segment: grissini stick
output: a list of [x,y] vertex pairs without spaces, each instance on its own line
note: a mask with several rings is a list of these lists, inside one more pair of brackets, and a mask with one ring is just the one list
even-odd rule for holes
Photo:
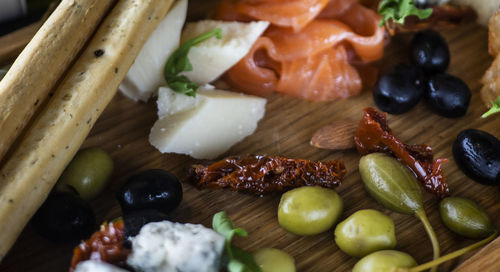
[[0,159],[1,159],[29,121],[37,109],[47,98],[63,74],[69,67],[97,27],[101,20],[115,0],[63,0],[46,21],[21,53],[0,83]]
[[115,94],[120,83],[133,63],[142,46],[169,9],[173,0],[120,0],[102,24],[88,46],[76,62],[70,69],[48,103],[30,126],[14,151],[0,171],[0,260],[4,257],[26,224],[46,198],[62,172],[83,142],[96,120]]

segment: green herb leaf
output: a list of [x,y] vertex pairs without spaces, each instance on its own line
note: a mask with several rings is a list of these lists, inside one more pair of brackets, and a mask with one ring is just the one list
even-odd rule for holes
[[231,241],[234,235],[236,234],[240,236],[246,237],[248,234],[244,229],[240,228],[235,228],[234,224],[228,216],[226,212],[222,211],[214,215],[212,224],[212,228],[221,235],[225,237],[226,241],[226,252],[231,259],[233,259],[233,255],[232,250]]
[[[232,250],[234,259],[238,261],[238,263],[240,263],[244,265],[245,270],[241,270],[243,271],[248,272],[262,272],[261,268],[258,266],[253,257],[254,256],[247,252],[242,249],[235,246],[232,246]],[[229,265],[228,264],[228,268],[230,272],[236,272],[229,269]]]
[[246,237],[248,234],[244,229],[235,227],[234,224],[228,216],[226,212],[222,211],[214,215],[212,223],[212,226],[214,230],[226,238],[225,253],[229,260],[227,266],[228,272],[263,272],[260,268],[256,263],[251,254],[235,246],[231,245],[231,241],[235,234],[236,235]]
[[383,17],[380,22],[378,26],[383,26],[387,20],[391,20],[399,24],[404,24],[405,19],[407,16],[414,15],[421,19],[425,19],[431,16],[433,10],[431,8],[425,9],[420,9],[415,6],[412,0],[382,0],[379,4],[378,10],[379,14]]
[[496,113],[499,113],[500,111],[500,96],[498,96],[496,100],[491,102],[492,103],[492,107],[485,113],[481,116],[481,118],[485,118]]
[[185,76],[179,74],[185,71],[192,71],[192,65],[188,58],[188,54],[191,48],[196,45],[214,36],[220,40],[222,37],[222,31],[219,27],[213,30],[188,40],[172,53],[167,62],[164,69],[164,76],[170,88],[174,91],[190,96],[195,96],[198,85],[190,80]]

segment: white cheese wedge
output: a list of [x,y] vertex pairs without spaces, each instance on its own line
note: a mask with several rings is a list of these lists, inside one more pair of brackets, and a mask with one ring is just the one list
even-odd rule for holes
[[199,89],[195,98],[176,93],[167,88],[160,88],[158,102],[160,119],[154,124],[149,137],[150,143],[163,153],[171,152],[175,153],[186,154],[198,159],[212,159],[225,152],[233,145],[254,132],[258,122],[264,115],[265,111],[266,99],[254,96],[220,90],[212,90],[204,88]]
[[117,267],[113,265],[96,260],[89,260],[81,262],[76,266],[76,268],[74,272],[127,272],[127,270]]
[[187,0],[181,0],[176,2],[172,9],[163,20],[148,39],[120,86],[120,89],[123,94],[135,101],[140,100],[146,102],[154,93],[159,87],[166,84],[163,74],[164,67],[169,56],[179,45],[181,31],[185,21],[188,2]]
[[225,238],[216,232],[201,225],[175,223],[167,221],[161,222],[150,223],[142,227],[139,234],[132,238],[132,251],[126,262],[137,271],[150,272],[166,272],[170,271],[183,272],[218,272],[223,248],[225,242]]
[[191,48],[188,57],[194,70],[182,73],[194,82],[202,85],[209,83],[216,79],[245,56],[249,51],[257,39],[265,30],[269,26],[269,22],[261,21],[247,23],[235,22],[229,22],[209,20],[204,20],[198,22],[188,23],[183,31],[181,41],[183,43],[190,39],[217,28],[221,28],[222,32],[222,39],[211,38]]

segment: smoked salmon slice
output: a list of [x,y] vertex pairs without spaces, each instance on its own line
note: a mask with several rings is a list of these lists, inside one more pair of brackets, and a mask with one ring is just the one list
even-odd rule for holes
[[383,57],[385,30],[377,25],[380,18],[374,11],[361,5],[355,0],[332,0],[328,1],[312,0],[293,1],[279,0],[246,0],[235,2],[228,0],[222,0],[217,13],[218,19],[227,20],[267,20],[272,24],[256,42],[248,54],[225,74],[224,78],[233,88],[246,93],[264,96],[276,91],[304,99],[316,101],[329,101],[359,94],[363,86],[361,78],[353,64],[364,66]]

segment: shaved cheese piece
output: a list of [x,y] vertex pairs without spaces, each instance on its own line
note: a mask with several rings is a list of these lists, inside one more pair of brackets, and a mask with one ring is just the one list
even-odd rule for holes
[[126,96],[135,101],[140,100],[146,102],[154,93],[159,87],[166,84],[163,74],[164,67],[169,56],[179,45],[181,31],[185,21],[187,10],[188,0],[181,0],[176,2],[172,9],[162,21],[149,38],[136,59],[120,86],[121,92]]
[[192,71],[182,73],[194,82],[201,85],[209,83],[216,79],[245,56],[257,39],[265,30],[269,26],[269,22],[262,21],[246,23],[209,20],[205,20],[186,24],[186,27],[182,34],[181,42],[183,43],[190,39],[217,28],[221,28],[222,32],[222,39],[211,38],[191,48],[188,57],[193,67]]
[[200,88],[195,98],[176,93],[167,88],[160,88],[158,101],[160,119],[154,124],[149,137],[150,143],[163,153],[169,152],[187,154],[198,159],[212,159],[225,152],[233,145],[254,132],[258,122],[264,115],[265,111],[266,99],[254,96],[214,89]]

